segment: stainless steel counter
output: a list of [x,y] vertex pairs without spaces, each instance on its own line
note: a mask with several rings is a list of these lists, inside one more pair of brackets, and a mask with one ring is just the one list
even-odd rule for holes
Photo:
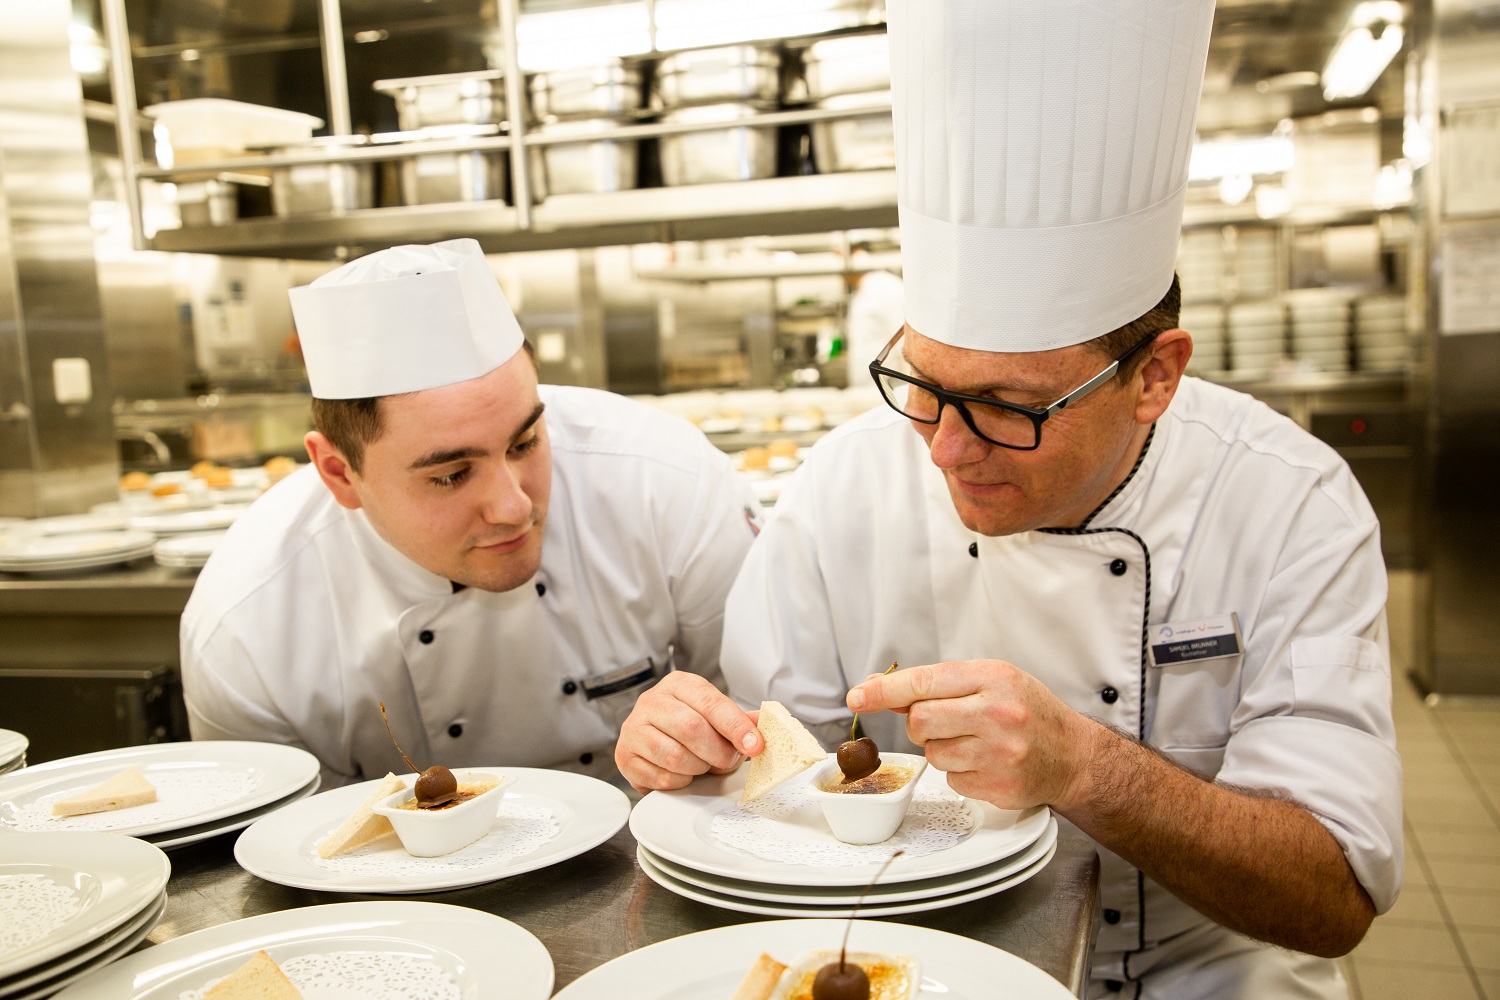
[[[691,932],[766,918],[719,909],[673,895],[649,880],[635,863],[635,840],[625,828],[598,848],[563,863],[486,885],[434,894],[399,897],[468,906],[508,918],[535,934],[547,947],[555,965],[558,990],[606,961],[649,944]],[[941,910],[893,918],[901,922],[938,929],[986,941],[1036,965],[1082,996],[1100,916],[1097,891],[1099,860],[1091,841],[1064,822],[1060,827],[1057,853],[1047,867],[1027,882],[989,898]],[[166,914],[147,940],[154,944],[244,917],[310,905],[379,897],[312,892],[269,883],[241,869],[232,858],[233,835],[224,835],[171,852],[172,871]]]

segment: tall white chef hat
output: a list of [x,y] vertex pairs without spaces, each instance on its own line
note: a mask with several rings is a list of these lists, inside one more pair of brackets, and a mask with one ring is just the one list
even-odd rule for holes
[[487,374],[514,356],[523,344],[523,333],[476,240],[458,239],[429,245],[400,245],[356,259],[289,293],[313,397],[325,399],[365,398],[412,392],[468,380]]
[[1187,170],[1215,0],[890,0],[888,9],[906,320],[919,333],[953,346],[999,352],[1043,351],[1088,341],[1138,319],[1159,302],[1171,285],[1187,185]]

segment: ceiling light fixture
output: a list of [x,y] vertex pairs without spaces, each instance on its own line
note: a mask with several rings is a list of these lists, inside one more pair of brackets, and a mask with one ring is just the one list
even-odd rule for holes
[[1366,0],[1357,5],[1351,13],[1349,21],[1322,74],[1323,98],[1330,101],[1357,97],[1367,92],[1402,48],[1404,43],[1404,10],[1399,0]]

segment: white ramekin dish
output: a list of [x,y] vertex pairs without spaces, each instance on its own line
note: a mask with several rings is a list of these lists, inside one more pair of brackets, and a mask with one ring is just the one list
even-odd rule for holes
[[478,770],[455,770],[454,774],[459,787],[480,782],[495,782],[493,787],[458,805],[436,810],[404,809],[399,805],[413,797],[413,789],[409,787],[382,800],[373,807],[373,812],[389,819],[405,850],[415,857],[434,857],[452,853],[476,841],[489,832],[495,821],[503,787],[510,777],[498,772]]
[[883,751],[879,756],[883,764],[911,769],[911,775],[902,787],[890,792],[875,794],[857,794],[824,791],[824,786],[841,780],[842,772],[834,756],[814,769],[807,785],[807,795],[818,803],[835,837],[846,843],[862,845],[879,843],[889,839],[901,825],[909,808],[916,785],[928,763],[923,756]]

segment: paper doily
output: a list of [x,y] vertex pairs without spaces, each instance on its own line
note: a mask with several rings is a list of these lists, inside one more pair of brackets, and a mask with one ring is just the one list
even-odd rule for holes
[[81,900],[72,887],[38,874],[0,876],[0,957],[9,955],[45,938],[72,919],[81,911]]
[[82,831],[104,832],[172,821],[198,815],[248,796],[261,784],[262,776],[258,770],[217,768],[153,769],[145,775],[157,791],[157,802],[124,809],[66,818],[51,816],[51,803],[80,791],[76,788],[43,796],[33,802],[15,809],[13,815],[14,829],[21,832]]
[[[306,1000],[462,1000],[462,991],[447,972],[432,961],[410,955],[373,952],[342,951],[300,955],[277,964]],[[208,981],[201,989],[181,992],[178,1000],[202,1000],[204,993],[227,976]]]
[[890,839],[875,845],[849,845],[834,839],[818,805],[807,796],[803,782],[792,782],[752,804],[735,803],[712,818],[711,833],[720,844],[765,860],[819,867],[853,867],[882,862],[898,849],[915,858],[954,848],[975,830],[979,822],[966,800],[949,790],[940,776],[934,782],[928,777],[938,773],[930,770],[920,780],[905,820]]
[[544,807],[502,803],[490,832],[476,842],[451,854],[433,858],[414,857],[406,853],[392,837],[383,837],[370,845],[331,859],[319,859],[314,851],[310,860],[317,866],[347,875],[417,877],[487,867],[530,854],[559,834],[561,826],[556,816]]

